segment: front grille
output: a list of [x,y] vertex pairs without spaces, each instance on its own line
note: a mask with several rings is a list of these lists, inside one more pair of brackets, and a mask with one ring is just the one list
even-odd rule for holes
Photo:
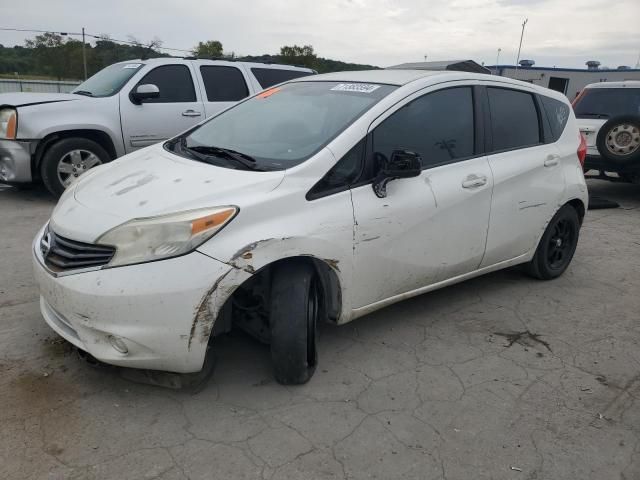
[[82,268],[95,267],[105,265],[111,260],[115,253],[115,248],[110,246],[104,246],[80,242],[62,237],[54,233],[51,229],[47,228],[40,242],[40,246],[45,263],[50,269],[56,272]]

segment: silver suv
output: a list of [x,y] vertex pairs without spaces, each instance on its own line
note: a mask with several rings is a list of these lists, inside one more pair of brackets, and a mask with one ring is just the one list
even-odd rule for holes
[[166,140],[241,100],[275,84],[316,73],[310,69],[291,66],[227,61],[173,58],[122,61],[105,68],[81,84],[70,94],[16,93],[0,95],[0,182],[23,183],[41,179],[54,195],[59,196],[71,182],[89,169],[146,146]]

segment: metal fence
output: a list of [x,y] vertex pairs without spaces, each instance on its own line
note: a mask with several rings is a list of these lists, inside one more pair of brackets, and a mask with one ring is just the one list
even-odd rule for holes
[[7,79],[0,79],[0,93],[19,92],[33,92],[56,93],[69,93],[82,82],[76,81],[57,81],[35,80]]

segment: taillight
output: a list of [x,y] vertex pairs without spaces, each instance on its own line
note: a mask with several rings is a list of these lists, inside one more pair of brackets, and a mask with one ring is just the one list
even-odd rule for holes
[[580,138],[580,142],[579,146],[577,150],[577,155],[580,163],[583,168],[584,168],[586,156],[587,154],[587,145],[586,138],[583,133],[579,132]]

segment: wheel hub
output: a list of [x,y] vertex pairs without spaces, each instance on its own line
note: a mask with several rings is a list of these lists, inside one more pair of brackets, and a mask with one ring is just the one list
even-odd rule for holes
[[628,155],[633,153],[640,148],[640,131],[636,126],[628,124],[620,124],[611,129],[607,135],[606,146],[611,153],[618,155]]
[[91,151],[82,149],[77,149],[68,152],[62,156],[58,163],[57,172],[59,180],[66,189],[75,179],[90,169],[102,163],[99,157]]

